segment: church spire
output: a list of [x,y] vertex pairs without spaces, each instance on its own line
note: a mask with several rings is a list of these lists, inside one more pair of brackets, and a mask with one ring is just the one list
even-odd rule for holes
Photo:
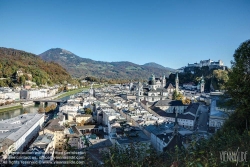
[[175,83],[176,87],[176,91],[178,94],[179,90],[179,84],[178,73],[176,73]]
[[200,88],[200,92],[203,93],[204,91],[205,82],[204,79],[203,74],[201,78]]
[[178,113],[174,107],[174,109],[176,114],[175,118],[174,129],[173,135],[177,135],[178,133],[178,121],[177,116],[178,118]]

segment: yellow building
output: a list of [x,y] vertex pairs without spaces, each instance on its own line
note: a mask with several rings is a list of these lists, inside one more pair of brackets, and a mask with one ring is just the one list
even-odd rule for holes
[[84,121],[84,123],[88,123],[93,122],[93,120],[92,115],[88,114],[85,114],[81,115],[76,115],[75,119],[76,117],[76,123],[82,123],[80,122]]
[[65,127],[60,125],[60,121],[59,119],[55,119],[50,121],[49,122],[43,130],[43,131],[39,133],[46,134],[44,133],[49,133],[54,135],[54,142],[55,150],[58,151],[64,151],[65,146],[66,144],[65,145],[66,140],[64,132]]

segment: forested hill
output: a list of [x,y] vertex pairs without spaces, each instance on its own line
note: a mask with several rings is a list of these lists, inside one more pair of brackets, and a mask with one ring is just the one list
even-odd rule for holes
[[[23,84],[28,80],[28,81],[36,83],[37,85],[57,83],[62,83],[65,81],[71,81],[71,77],[65,69],[60,66],[60,65],[54,62],[46,62],[39,57],[34,54],[19,50],[0,47],[0,78],[1,78],[0,82],[0,86],[13,86]],[[19,77],[17,77],[17,71],[21,71],[22,75],[21,73]]]
[[91,76],[99,78],[114,79],[134,79],[139,80],[137,79],[147,80],[153,72],[156,76],[160,76],[164,75],[168,76],[171,72],[167,69],[162,69],[154,67],[135,64],[130,62],[125,61],[121,62],[110,62],[96,61],[89,59],[80,57],[66,50],[58,48],[54,48],[47,51],[39,55],[43,60],[56,62],[63,66],[73,77],[82,78],[87,76]]
[[159,64],[152,62],[148,62],[150,63],[146,63],[142,66],[154,67],[162,69],[165,69],[166,71],[166,69],[174,73],[176,72],[176,70],[168,67],[165,67]]

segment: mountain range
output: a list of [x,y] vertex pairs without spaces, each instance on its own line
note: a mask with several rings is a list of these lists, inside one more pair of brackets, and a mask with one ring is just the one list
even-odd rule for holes
[[163,75],[168,76],[171,72],[176,71],[170,68],[167,68],[155,63],[147,63],[143,65],[139,65],[131,62],[125,61],[117,62],[113,62],[95,61],[91,59],[85,58],[80,57],[71,52],[64,49],[58,48],[55,48],[47,50],[39,55],[43,60],[51,62],[55,62],[59,64],[63,67],[70,73],[72,77],[77,78],[83,78],[89,76],[110,79],[131,79],[136,80],[141,79],[143,80],[148,79],[151,74],[155,74],[155,76],[161,76]]
[[167,67],[165,67],[161,65],[154,62],[149,62],[151,63],[145,63],[144,66],[155,67],[155,68],[166,69],[172,72],[175,72],[177,70]]

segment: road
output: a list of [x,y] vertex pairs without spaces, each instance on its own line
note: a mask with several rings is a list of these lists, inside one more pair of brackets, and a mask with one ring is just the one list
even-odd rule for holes
[[209,106],[202,105],[199,111],[198,111],[200,115],[199,114],[199,118],[197,122],[197,127],[198,131],[203,131],[201,132],[206,131],[208,130],[209,112],[208,114],[209,108]]

